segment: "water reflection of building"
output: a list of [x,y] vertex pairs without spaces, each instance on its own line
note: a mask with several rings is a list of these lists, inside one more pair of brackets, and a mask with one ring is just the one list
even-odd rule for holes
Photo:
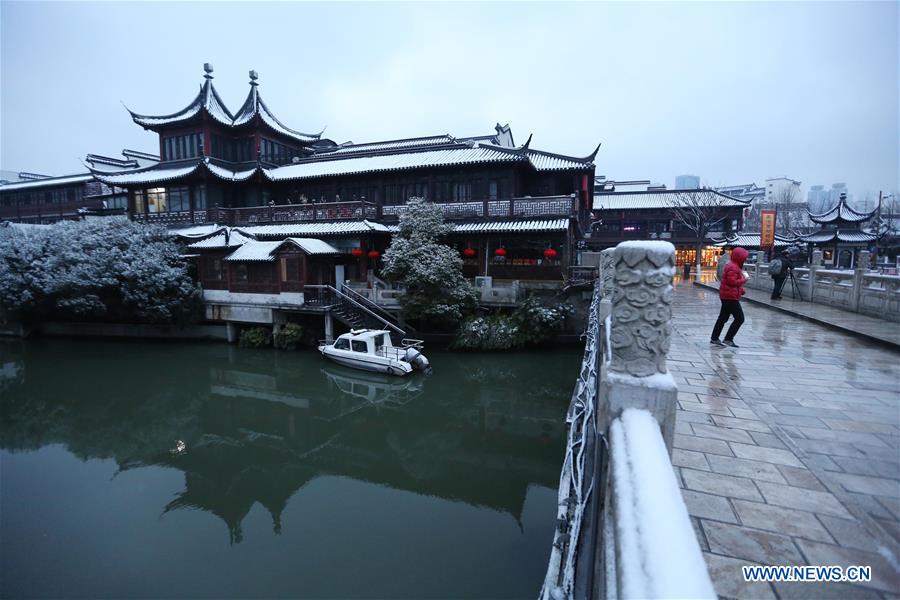
[[[466,396],[461,405],[428,393],[428,379],[409,379],[403,385],[342,370],[302,368],[286,360],[283,365],[264,352],[231,365],[225,356],[203,372],[210,374],[204,386],[160,385],[150,392],[121,396],[116,374],[110,374],[110,381],[93,385],[93,395],[74,398],[62,388],[80,385],[77,364],[66,384],[42,377],[10,394],[3,404],[1,443],[5,449],[34,448],[61,442],[80,458],[113,458],[123,471],[154,465],[178,469],[185,473],[184,488],[163,510],[198,509],[214,514],[226,523],[232,543],[243,540],[242,522],[257,502],[270,513],[275,533],[282,529],[282,512],[294,494],[317,477],[340,476],[391,488],[494,509],[520,519],[529,485],[555,486],[561,445],[561,405],[555,412],[528,398],[517,403],[514,392]],[[53,361],[38,366],[42,373]]]

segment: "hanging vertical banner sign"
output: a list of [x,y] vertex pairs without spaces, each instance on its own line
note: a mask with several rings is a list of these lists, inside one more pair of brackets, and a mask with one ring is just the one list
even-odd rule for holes
[[769,249],[773,248],[775,239],[776,213],[776,210],[761,210],[761,225],[760,248],[763,249]]

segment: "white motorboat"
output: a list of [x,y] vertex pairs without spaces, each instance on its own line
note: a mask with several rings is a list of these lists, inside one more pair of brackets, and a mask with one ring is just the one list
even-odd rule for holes
[[430,372],[430,363],[421,351],[424,343],[420,340],[403,339],[400,346],[393,346],[389,330],[358,329],[339,336],[333,343],[321,342],[318,348],[322,355],[344,366],[369,371],[404,376],[415,370]]

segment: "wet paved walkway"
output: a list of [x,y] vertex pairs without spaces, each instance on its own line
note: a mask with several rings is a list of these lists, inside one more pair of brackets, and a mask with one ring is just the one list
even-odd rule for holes
[[[771,300],[771,290],[767,291],[747,288],[744,300],[767,306],[776,310],[789,313],[855,335],[873,338],[884,343],[900,348],[900,323],[892,322],[818,303],[812,303],[792,298],[789,286],[783,293],[782,300]],[[711,280],[701,284],[718,291],[718,282]]]
[[[719,595],[738,598],[881,598],[900,595],[900,411],[900,352],[793,316],[744,302],[746,321],[735,340],[741,348],[710,347],[708,339],[720,305],[716,291],[677,282],[674,303],[674,331],[668,366],[680,388],[673,459],[691,517]],[[746,565],[871,565],[873,580],[867,584],[815,583],[744,583],[740,567]]]

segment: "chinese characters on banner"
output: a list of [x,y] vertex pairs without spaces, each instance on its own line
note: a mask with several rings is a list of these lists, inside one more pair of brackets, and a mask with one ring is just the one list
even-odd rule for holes
[[775,239],[776,211],[774,210],[761,210],[761,225],[760,248],[764,250],[773,248]]

